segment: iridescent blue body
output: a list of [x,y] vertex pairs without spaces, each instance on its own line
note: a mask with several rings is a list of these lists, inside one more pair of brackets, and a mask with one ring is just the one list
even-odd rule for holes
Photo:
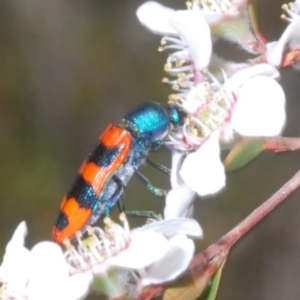
[[[63,200],[57,220],[53,230],[53,236],[56,241],[60,243],[66,238],[72,238],[77,231],[84,230],[85,225],[89,224],[93,224],[98,220],[100,216],[109,214],[111,209],[116,203],[122,194],[131,177],[135,174],[142,176],[138,171],[139,167],[144,164],[150,152],[159,149],[163,143],[163,139],[170,130],[179,126],[182,121],[182,116],[180,111],[175,107],[169,105],[163,106],[155,102],[151,102],[140,106],[124,115],[120,123],[114,123],[110,124],[100,137],[98,142],[95,148],[83,163],[71,188]],[[147,188],[155,194],[156,190],[146,179]]]

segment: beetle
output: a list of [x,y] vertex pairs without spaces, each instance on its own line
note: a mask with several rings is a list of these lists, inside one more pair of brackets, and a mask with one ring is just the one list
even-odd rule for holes
[[[120,123],[111,123],[100,136],[94,149],[84,161],[79,169],[77,176],[70,189],[63,199],[55,225],[52,232],[53,237],[56,242],[61,243],[67,238],[71,240],[78,231],[84,231],[87,224],[93,224],[98,220],[100,216],[109,215],[111,209],[119,199],[123,193],[124,189],[133,175],[136,174],[146,185],[148,189],[157,196],[161,196],[166,195],[164,191],[153,186],[148,179],[139,172],[138,168],[148,160],[149,152],[157,150],[164,144],[163,140],[169,131],[177,128],[182,124],[183,114],[178,108],[172,105],[168,105],[164,106],[155,102],[150,102],[142,105],[124,115]],[[166,172],[166,168],[151,161],[149,161],[151,165],[161,170]]]

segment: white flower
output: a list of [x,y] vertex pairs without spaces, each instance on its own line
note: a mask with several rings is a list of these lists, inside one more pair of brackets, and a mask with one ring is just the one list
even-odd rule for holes
[[238,93],[238,100],[235,106],[232,114],[231,123],[234,129],[243,136],[273,136],[278,135],[281,133],[285,123],[285,98],[283,90],[277,82],[271,78],[264,76],[257,76],[246,81],[244,85],[242,85]]
[[176,188],[172,188],[168,193],[166,199],[166,203],[164,211],[164,216],[165,220],[167,220],[180,217],[190,218],[193,216],[194,210],[193,202],[196,195],[195,191],[188,186],[184,183],[181,184],[181,185]]
[[[135,295],[143,286],[151,284],[162,283],[174,279],[186,270],[193,256],[194,250],[194,242],[186,236],[198,237],[202,237],[202,230],[199,224],[195,220],[187,218],[174,218],[169,220],[153,221],[149,224],[132,230],[130,230],[125,214],[121,214],[120,219],[123,223],[123,227],[108,218],[105,218],[105,229],[97,228],[88,228],[89,237],[83,240],[77,236],[78,246],[76,247],[69,245],[68,250],[65,255],[73,274],[87,270],[91,270],[97,282],[101,281],[100,291],[112,297],[119,297],[123,295]],[[140,276],[136,276],[137,271]]]
[[209,26],[202,16],[200,10],[182,10],[178,11],[165,7],[158,3],[153,1],[149,1],[139,7],[137,11],[137,16],[142,24],[155,33],[165,36],[162,40],[160,50],[172,49],[177,50],[169,56],[165,69],[168,72],[172,75],[178,75],[184,72],[188,73],[185,78],[181,78],[182,84],[188,84],[190,79],[190,75],[195,76],[195,72],[199,74],[196,76],[201,76],[199,72],[206,68],[209,64],[212,50],[212,44],[210,30]]
[[51,242],[42,242],[35,245],[31,251],[31,258],[30,271],[28,285],[28,300],[41,300],[39,299],[47,300],[59,299],[63,300],[82,299],[86,296],[89,290],[89,286],[93,278],[91,272],[85,272],[70,276],[69,269],[62,251],[58,244]]
[[171,181],[171,185],[172,189],[168,193],[166,199],[166,203],[164,211],[164,216],[165,220],[181,217],[185,217],[190,218],[193,216],[194,209],[193,205],[194,199],[196,194],[194,190],[193,190],[185,184],[179,173],[182,163],[183,157],[181,153],[174,151],[172,154],[172,164]]
[[175,219],[154,222],[132,231],[130,235],[130,242],[127,248],[114,257],[107,260],[107,263],[112,265],[131,269],[135,269],[139,272],[141,277],[140,282],[143,286],[151,284],[157,284],[172,280],[179,276],[182,272],[186,270],[193,256],[195,247],[193,241],[186,236],[202,237],[202,229],[195,220],[186,218],[179,218]]
[[69,275],[68,266],[64,258],[64,254],[59,246],[52,242],[43,242],[39,243],[30,251],[24,247],[24,239],[27,233],[26,222],[21,222],[14,233],[10,242],[8,243],[2,264],[0,268],[0,282],[2,283],[1,292],[4,299],[21,299],[36,300],[59,299],[63,300],[82,299],[87,293],[92,277],[91,273],[87,272],[71,276]]
[[186,157],[180,171],[180,175],[188,186],[195,191],[200,195],[206,195],[213,194],[217,192],[224,187],[226,181],[224,167],[220,159],[220,149],[218,137],[218,132],[215,132],[209,137],[197,151],[190,154]]
[[267,44],[266,58],[268,63],[276,67],[280,66],[282,60],[282,56],[286,48],[288,48],[291,50],[298,48],[300,45],[300,1],[297,0],[293,3],[283,5],[283,8],[286,12],[288,16],[283,15],[283,18],[290,22],[286,29],[278,41],[272,42]]
[[27,234],[27,229],[26,224],[24,221],[19,224],[7,246],[0,269],[0,281],[4,290],[4,293],[10,296],[18,298],[26,295],[26,286],[29,276],[29,269],[30,251],[24,247],[24,240]]
[[224,168],[220,160],[220,150],[219,141],[227,143],[233,140],[235,132],[243,136],[274,136],[280,134],[285,124],[285,97],[282,88],[273,78],[278,76],[278,71],[269,65],[264,64],[255,66],[239,71],[222,85],[214,81],[213,83],[205,82],[195,87],[185,96],[180,96],[177,105],[190,116],[184,126],[182,131],[170,134],[171,143],[176,149],[192,151],[183,159],[177,158],[172,167],[172,178],[181,178],[187,186],[202,196],[215,193],[225,186]]

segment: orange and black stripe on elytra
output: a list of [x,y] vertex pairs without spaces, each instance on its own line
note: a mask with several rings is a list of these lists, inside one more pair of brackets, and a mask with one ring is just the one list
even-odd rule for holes
[[105,190],[108,181],[113,175],[126,161],[130,152],[132,144],[132,135],[123,128],[115,124],[110,124],[101,135],[97,144],[93,151],[83,163],[78,172],[76,179],[68,193],[63,200],[60,208],[60,212],[53,230],[53,236],[56,241],[60,243],[66,238],[71,238],[87,224],[90,218],[102,192]]

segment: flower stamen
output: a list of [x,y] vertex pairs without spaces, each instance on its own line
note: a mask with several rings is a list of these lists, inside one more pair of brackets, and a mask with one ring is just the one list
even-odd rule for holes
[[[186,120],[181,133],[176,132],[169,134],[170,139],[177,150],[177,148],[184,149],[182,148],[190,149],[191,147],[190,142],[196,142],[196,145],[202,144],[212,133],[220,128],[227,121],[230,116],[235,100],[232,93],[228,90],[214,78],[211,78],[212,82],[207,81],[203,82],[192,89],[190,93],[178,95],[171,95],[170,100],[176,105],[186,112],[188,116]],[[175,139],[177,142],[173,143]]]
[[77,245],[72,244],[69,240],[65,240],[64,244],[67,250],[65,253],[65,257],[71,272],[75,272],[87,270],[92,267],[100,263],[100,264],[105,262],[107,258],[114,256],[125,249],[130,241],[130,231],[128,222],[125,214],[121,214],[120,219],[123,224],[123,227],[113,221],[107,217],[103,220],[105,225],[104,230],[98,227],[87,226],[87,233],[88,237],[84,237],[82,233],[78,232],[76,236]]
[[291,23],[294,19],[299,17],[299,7],[294,3],[290,2],[282,5],[282,7],[281,7],[284,13],[280,16],[281,19],[287,21]]

